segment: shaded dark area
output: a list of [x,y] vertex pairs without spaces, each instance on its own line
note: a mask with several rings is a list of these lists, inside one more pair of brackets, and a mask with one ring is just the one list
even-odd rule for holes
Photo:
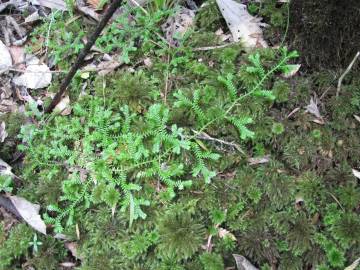
[[359,33],[360,17],[360,1],[356,0],[296,0],[291,1],[290,12],[290,24],[288,40],[292,43],[292,47],[300,51],[302,63],[310,70],[318,70],[324,68],[343,68],[347,66],[356,53],[360,48],[360,37]]

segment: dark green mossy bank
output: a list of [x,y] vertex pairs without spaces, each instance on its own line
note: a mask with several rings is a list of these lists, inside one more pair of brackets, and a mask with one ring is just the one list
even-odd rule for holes
[[289,40],[293,47],[301,51],[302,62],[310,69],[316,69],[343,68],[347,66],[360,48],[360,38],[358,34],[358,28],[360,24],[360,2],[356,0],[348,0],[344,1],[332,0],[292,0],[290,7],[290,19]]

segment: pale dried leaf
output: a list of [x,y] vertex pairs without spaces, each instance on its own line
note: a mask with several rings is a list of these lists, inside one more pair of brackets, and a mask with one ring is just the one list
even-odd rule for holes
[[234,42],[241,41],[246,48],[269,47],[264,39],[262,31],[260,27],[261,25],[261,18],[254,17],[248,13],[246,5],[238,3],[232,0],[216,0],[222,14],[232,34]]
[[5,122],[1,122],[0,127],[0,142],[2,142],[3,143],[7,137],[8,135],[8,133],[6,131],[6,126]]
[[219,39],[223,42],[227,40],[230,40],[232,36],[230,35],[232,34],[224,34],[223,30],[221,29],[223,28],[219,28],[215,33],[215,35],[219,37]]
[[357,259],[349,266],[344,269],[345,270],[356,270],[360,263],[360,258]]
[[82,259],[80,255],[79,255],[77,251],[78,245],[76,242],[67,242],[64,244],[66,249],[67,249],[71,252],[72,256],[76,258],[76,259],[80,259],[80,260]]
[[352,169],[352,171],[353,175],[359,179],[360,179],[360,171],[356,170],[357,169]]
[[195,16],[195,12],[193,10],[182,7],[181,7],[175,15],[168,18],[166,22],[161,26],[162,29],[165,34],[166,39],[170,44],[178,46],[179,44],[179,38],[183,37],[183,36],[189,28],[193,25]]
[[283,73],[283,77],[288,78],[293,77],[299,70],[301,66],[301,64],[289,64],[288,66],[287,64],[288,70],[288,71]]
[[67,7],[65,1],[61,0],[30,0],[31,4],[33,5],[37,5],[46,7],[52,9],[64,11],[67,11]]
[[235,234],[233,234],[227,230],[223,228],[219,228],[218,230],[218,234],[220,238],[223,238],[228,237],[233,240],[236,241],[236,237],[233,235]]
[[143,60],[145,61],[143,61],[146,67],[152,67],[153,66],[153,62],[152,62],[151,58],[148,57]]
[[10,1],[3,3],[0,4],[0,12],[1,12],[7,8],[7,7],[12,5],[18,1],[15,0],[10,0]]
[[254,165],[268,163],[270,159],[270,155],[266,155],[262,157],[258,157],[250,158],[248,160],[249,165]]
[[64,234],[58,233],[54,235],[55,240],[56,239],[69,241],[71,238],[71,237]]
[[65,268],[72,268],[76,266],[76,264],[72,262],[63,262],[59,264],[61,265],[60,266],[64,267]]
[[243,256],[241,255],[233,254],[233,256],[236,262],[237,270],[259,270],[254,265]]
[[6,69],[12,66],[12,60],[11,55],[6,45],[0,40],[0,70]]
[[37,231],[41,233],[46,235],[46,226],[44,222],[39,214],[40,206],[36,204],[34,204],[28,201],[23,198],[16,196],[8,196],[14,206],[18,212],[24,220],[26,222]]
[[23,86],[30,89],[37,89],[44,88],[50,85],[52,79],[52,75],[50,71],[48,66],[44,64],[33,64],[35,65],[30,65],[26,67],[25,72],[21,75],[15,78],[14,79],[13,81],[16,85]]
[[303,196],[299,195],[298,194],[295,198],[295,206],[297,210],[300,210],[302,207],[304,203],[304,200]]
[[59,112],[61,113],[59,114],[66,116],[64,115],[69,115],[71,112],[70,103],[70,99],[68,95],[66,95],[66,96],[62,98],[60,102],[58,103],[54,109],[54,111]]
[[360,124],[360,117],[356,115],[354,115],[354,117]]
[[100,4],[100,0],[86,0],[86,2],[92,9],[97,10],[99,9]]
[[40,63],[40,59],[36,56],[32,54],[26,54],[25,57],[25,64],[28,66],[32,65],[36,65]]
[[37,10],[25,18],[25,23],[29,23],[37,21],[41,19],[41,15],[40,17],[38,10]]
[[319,110],[318,105],[318,104],[317,100],[312,97],[311,98],[309,103],[306,107],[306,112],[308,112],[318,118],[322,118],[322,117]]
[[115,60],[112,60],[108,61],[104,61],[100,62],[98,66],[97,65],[98,74],[103,76],[104,75],[108,74],[112,72],[117,68],[123,64],[124,63]]
[[11,56],[12,56],[13,64],[18,69],[25,69],[25,51],[23,47],[17,46],[11,46],[9,49]]
[[83,0],[76,0],[76,5],[77,9],[86,15],[87,15],[97,21],[100,21],[100,17],[98,13],[96,13],[94,9],[91,8],[86,6]]
[[15,175],[11,172],[12,168],[12,167],[5,162],[0,158],[0,175],[5,175],[13,177]]

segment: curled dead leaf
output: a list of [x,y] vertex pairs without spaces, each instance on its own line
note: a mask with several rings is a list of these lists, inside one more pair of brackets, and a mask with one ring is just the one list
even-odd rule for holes
[[39,214],[40,206],[36,204],[34,204],[21,197],[15,196],[8,196],[8,197],[20,215],[24,220],[27,223],[37,231],[41,233],[46,235],[46,226],[44,222],[41,218]]
[[234,254],[233,253],[234,260],[235,258],[236,265],[238,270],[258,270],[252,263],[243,256],[242,255]]
[[216,1],[232,35],[234,42],[240,41],[243,43],[245,48],[268,47],[268,45],[264,39],[262,31],[260,27],[263,24],[259,22],[263,19],[257,18],[249,14],[247,10],[247,6],[243,4],[238,3],[232,0],[216,0]]

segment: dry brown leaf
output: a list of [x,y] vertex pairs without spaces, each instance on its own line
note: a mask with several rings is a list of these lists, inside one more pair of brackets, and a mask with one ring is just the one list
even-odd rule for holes
[[86,0],[86,2],[89,6],[95,10],[99,10],[99,8],[100,0]]
[[37,231],[41,233],[46,235],[46,226],[44,222],[41,218],[39,214],[40,206],[36,204],[34,204],[28,201],[21,197],[15,196],[8,196],[14,206],[18,212],[24,220],[27,223]]
[[233,256],[236,262],[237,270],[258,270],[252,263],[243,256],[242,255],[234,254],[233,255]]
[[264,40],[262,31],[260,27],[262,24],[260,23],[261,19],[254,17],[248,13],[246,5],[238,3],[232,0],[216,0],[220,10],[227,24],[235,42],[240,41],[243,43],[245,48],[268,47],[266,41]]
[[95,12],[95,10],[87,6],[86,5],[83,0],[76,0],[76,5],[77,9],[86,15],[87,15],[97,21],[100,21],[100,16],[99,14]]
[[248,160],[249,165],[254,165],[268,163],[270,159],[270,155],[266,155],[262,157],[258,157],[250,158]]

